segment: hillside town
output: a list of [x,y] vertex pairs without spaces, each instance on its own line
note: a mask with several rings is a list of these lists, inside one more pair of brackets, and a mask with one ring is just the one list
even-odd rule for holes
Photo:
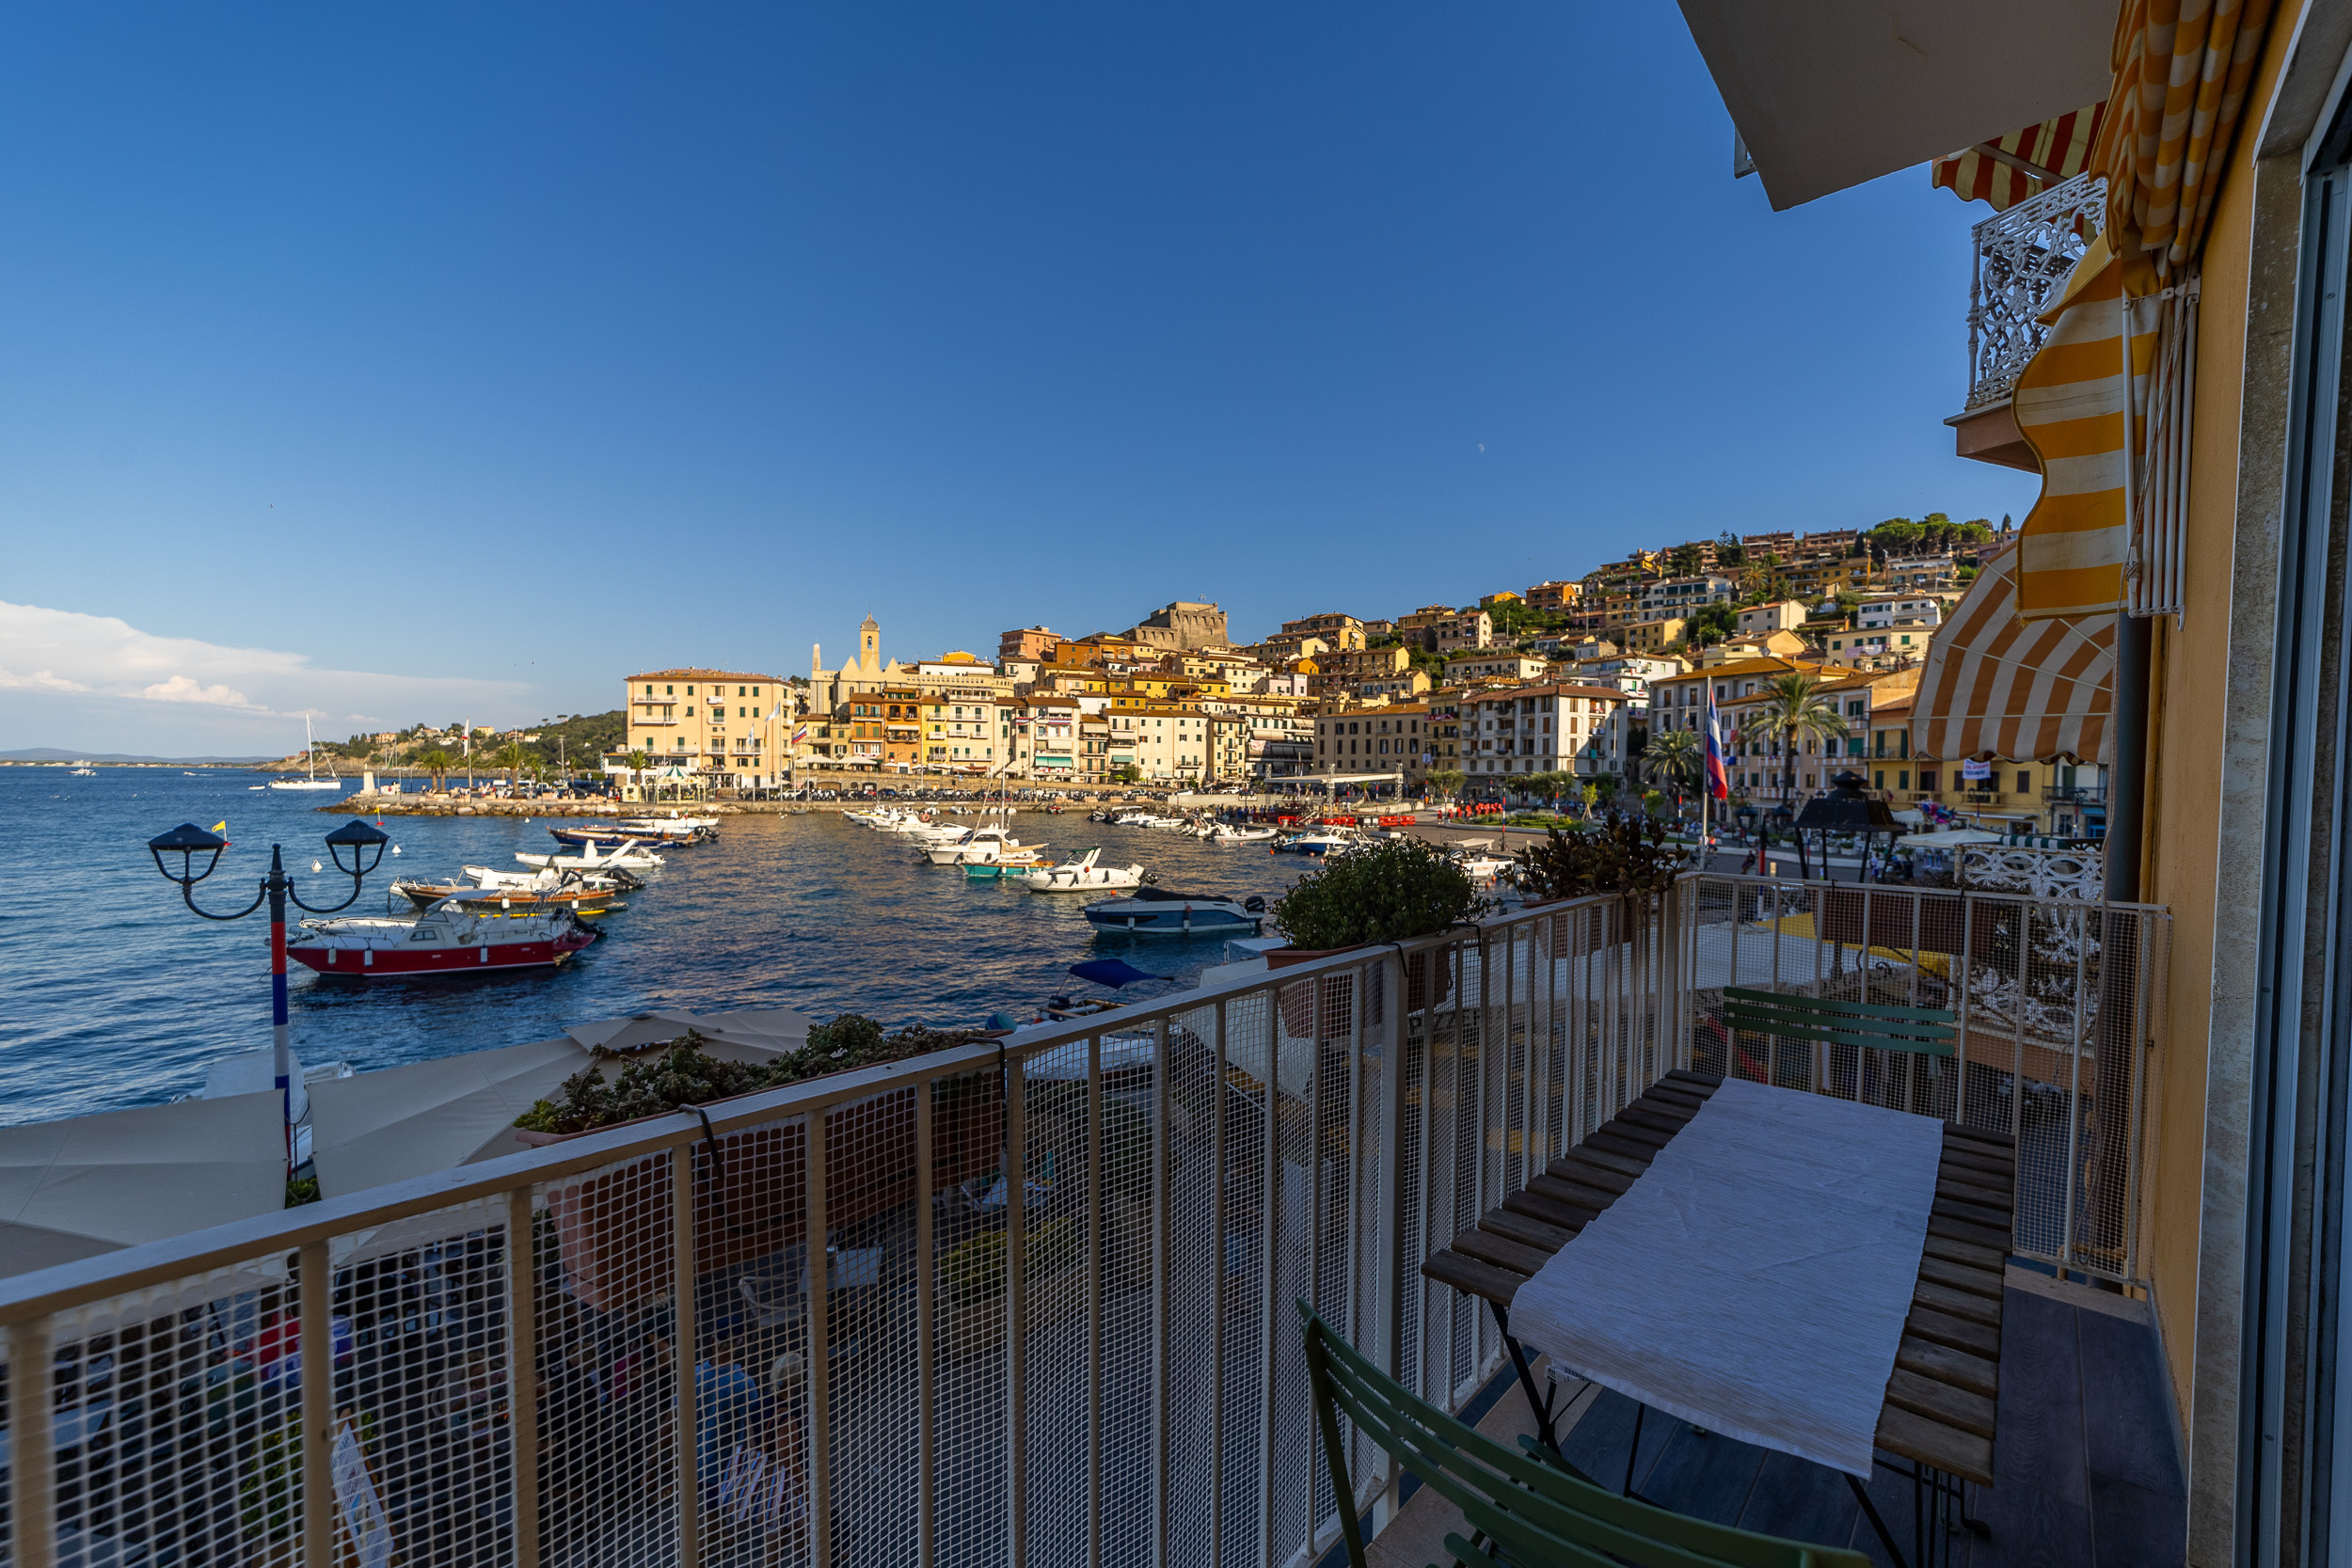
[[1821,793],[1848,768],[1897,808],[1960,812],[2014,832],[2095,837],[2104,830],[2104,789],[2096,765],[2063,755],[1943,757],[1922,741],[1935,716],[1919,705],[1922,673],[1973,585],[2016,537],[2010,528],[1932,515],[1859,530],[1748,534],[1634,551],[1582,575],[1384,615],[1322,609],[1253,638],[1235,633],[1220,605],[1175,600],[1130,627],[1066,636],[1040,624],[1003,631],[992,657],[962,649],[907,659],[885,655],[881,625],[869,615],[857,628],[854,651],[829,667],[820,642],[799,675],[688,664],[636,672],[625,677],[626,736],[603,757],[608,773],[702,791],[755,793],[789,788],[818,773],[931,774],[1058,784],[1201,788],[1248,785],[1366,794],[1572,795],[1605,801],[1622,791],[1687,790],[1695,781],[1695,740],[1709,688],[1721,712],[1735,801],[1789,805]]

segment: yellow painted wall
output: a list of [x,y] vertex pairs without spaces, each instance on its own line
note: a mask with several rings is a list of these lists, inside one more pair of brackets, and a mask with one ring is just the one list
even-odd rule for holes
[[2147,855],[2143,863],[2142,898],[2170,908],[2173,923],[2167,989],[2156,1006],[2170,1024],[2163,1038],[2144,1136],[2148,1175],[2142,1196],[2142,1265],[2153,1290],[2176,1402],[2187,1429],[2195,1338],[2207,1070],[2206,1026],[2212,1005],[2222,748],[2217,727],[2199,718],[2225,711],[2228,661],[2217,656],[2229,640],[2253,182],[2248,148],[2275,85],[2292,28],[2273,25],[2262,71],[2249,96],[2204,246],[2183,615],[2156,622],[2153,651]]

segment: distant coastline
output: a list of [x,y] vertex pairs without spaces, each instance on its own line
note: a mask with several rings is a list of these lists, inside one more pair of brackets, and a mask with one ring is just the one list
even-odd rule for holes
[[0,766],[48,766],[53,765],[207,767],[249,768],[277,758],[256,756],[235,757],[213,756],[172,757],[72,752],[50,748],[32,748],[0,752]]

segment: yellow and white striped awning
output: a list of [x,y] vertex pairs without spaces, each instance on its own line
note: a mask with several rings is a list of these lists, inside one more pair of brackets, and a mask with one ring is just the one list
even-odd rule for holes
[[[2050,313],[2051,336],[2017,381],[2012,408],[2020,430],[2042,462],[2044,490],[2023,527],[2018,614],[2066,618],[2127,609],[2126,571],[2170,570],[2179,558],[2185,461],[2180,377],[2193,366],[2194,267],[2273,9],[2273,0],[2125,0],[2113,52],[2114,79],[2090,166],[2108,179],[2105,226]],[[2128,608],[2142,614],[2167,610],[2169,594],[2134,586]]]
[[2110,613],[2083,620],[2018,620],[2012,547],[1989,563],[1931,643],[1913,711],[1912,736],[1914,755],[1947,761],[1991,757],[2043,761],[2063,756],[2081,762],[2108,762],[2107,720],[2112,708],[2114,619]]

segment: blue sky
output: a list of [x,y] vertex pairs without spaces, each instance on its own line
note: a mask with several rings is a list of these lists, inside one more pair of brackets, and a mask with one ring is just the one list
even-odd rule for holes
[[894,657],[992,647],[1006,626],[1120,627],[1172,596],[1220,600],[1242,636],[1324,609],[1375,615],[1580,572],[1633,546],[1737,530],[1855,526],[1897,515],[2024,515],[2033,480],[1954,458],[1945,419],[1962,400],[1969,209],[1913,169],[1781,215],[1729,172],[1729,121],[1673,6],[1609,14],[1570,7],[332,7],[17,8],[0,29],[0,745],[176,752],[279,748],[309,708],[327,732],[429,718],[506,721],[612,706],[630,669],[685,661],[799,673],[818,640],[834,658],[871,610]]

